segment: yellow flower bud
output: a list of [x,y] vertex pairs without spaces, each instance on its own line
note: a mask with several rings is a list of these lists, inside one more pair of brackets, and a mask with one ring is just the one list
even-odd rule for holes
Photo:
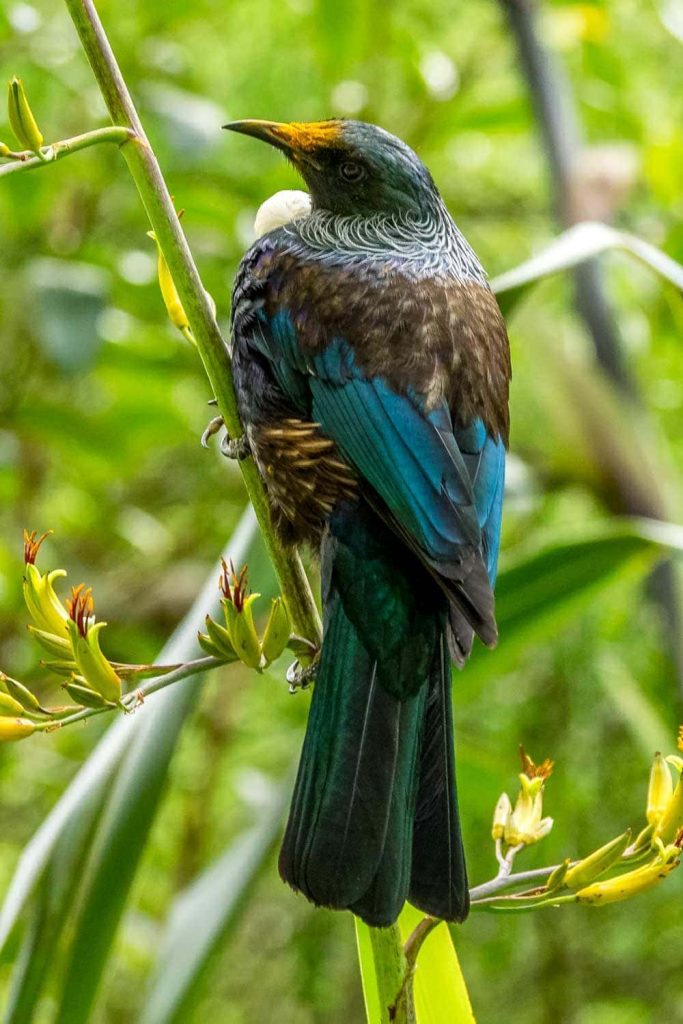
[[279,597],[271,601],[271,607],[261,643],[262,654],[268,664],[280,656],[288,642],[291,632],[291,621],[283,599]]
[[36,727],[34,723],[24,718],[8,718],[0,717],[0,742],[20,740],[30,735],[35,731]]
[[9,147],[5,143],[0,142],[0,158],[4,158],[10,155],[11,151]]
[[8,100],[8,109],[9,121],[16,138],[23,147],[34,152],[39,156],[43,141],[43,136],[39,130],[26,96],[21,80],[15,76],[9,81]]
[[630,843],[631,835],[631,830],[629,829],[568,869],[563,883],[570,888],[582,888],[604,873],[619,860]]
[[507,793],[502,793],[494,810],[491,835],[495,842],[504,838],[505,831],[509,824],[512,808],[511,802]]
[[654,841],[661,840],[664,844],[671,843],[675,840],[678,833],[683,826],[683,774],[679,779],[666,807],[656,826],[654,834]]
[[189,322],[178,294],[165,258],[160,248],[158,248],[158,277],[161,294],[171,322],[181,330],[189,327]]
[[101,622],[88,628],[85,636],[81,635],[75,623],[69,624],[75,661],[79,671],[89,686],[103,697],[107,702],[116,702],[120,699],[121,691],[121,681],[113,668],[100,649],[99,640],[99,634],[107,623]]
[[538,840],[537,831],[541,825],[542,817],[543,778],[539,776],[531,779],[523,772],[519,777],[521,787],[514,808],[504,832],[505,841],[511,846],[516,846],[522,843],[530,845]]
[[118,702],[121,694],[121,680],[101,650],[99,640],[99,634],[106,625],[103,621],[94,625],[94,606],[90,589],[84,590],[82,584],[72,589],[72,597],[68,604],[70,617],[67,624],[74,658],[79,673],[90,687],[102,696],[108,702]]
[[252,604],[261,595],[253,594],[243,599],[242,607],[238,609],[236,605],[226,600],[222,602],[225,610],[226,624],[231,643],[240,660],[250,668],[261,668],[261,645],[254,625]]
[[176,288],[168,265],[154,232],[147,233],[157,244],[157,263],[158,281],[162,297],[169,317],[172,323],[182,331],[189,329],[189,322]]
[[8,693],[0,691],[0,716],[3,717],[21,716],[25,710],[21,703]]
[[224,596],[221,603],[223,605],[227,630],[231,644],[240,660],[249,667],[260,669],[262,665],[261,645],[253,621],[253,603],[261,595],[257,594],[247,596],[247,569],[245,565],[238,574],[231,563],[230,568],[222,559],[222,573],[219,579],[219,587]]
[[65,608],[55,593],[53,584],[55,579],[66,576],[66,571],[58,569],[42,575],[34,564],[26,564],[24,572],[23,591],[26,606],[35,624],[42,632],[59,636],[65,635],[68,616]]
[[646,817],[649,824],[657,825],[668,804],[673,792],[673,784],[670,770],[661,752],[656,752],[650,773],[647,801]]
[[681,852],[680,847],[675,844],[664,846],[660,841],[657,855],[650,863],[626,873],[601,882],[596,882],[580,890],[576,897],[579,903],[603,905],[624,900],[654,887],[679,865]]
[[553,891],[564,885],[564,883],[571,861],[567,858],[551,873],[546,884],[547,890]]

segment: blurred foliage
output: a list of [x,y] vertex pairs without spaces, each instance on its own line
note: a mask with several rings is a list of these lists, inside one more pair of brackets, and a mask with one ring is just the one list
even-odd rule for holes
[[[56,167],[0,181],[0,663],[21,678],[38,679],[37,653],[25,634],[21,590],[21,529],[55,529],[43,564],[70,566],[71,582],[95,583],[100,615],[110,621],[108,655],[125,661],[151,661],[193,598],[240,515],[245,500],[238,469],[198,446],[211,394],[195,354],[167,323],[155,278],[156,257],[133,185],[113,148],[78,154]],[[296,175],[274,152],[218,130],[230,118],[248,116],[304,120],[339,114],[377,121],[415,146],[435,175],[451,210],[493,277],[547,245],[554,235],[546,166],[504,21],[495,3],[332,0],[216,4],[213,0],[168,0],[163,4],[102,0],[99,8],[179,208],[205,283],[227,321],[230,283],[260,201],[279,187],[297,187]],[[492,807],[515,767],[517,743],[558,763],[545,803],[557,823],[551,837],[524,859],[526,868],[592,849],[643,817],[645,769],[656,746],[669,748],[681,713],[676,681],[656,614],[636,572],[585,598],[556,627],[487,669],[484,651],[455,683],[459,783],[473,883],[496,872],[488,836]],[[514,312],[510,325],[514,364],[512,452],[502,557],[506,566],[554,541],[590,536],[618,510],[622,467],[635,467],[641,487],[656,481],[676,514],[683,479],[681,295],[625,256],[609,256],[605,265],[630,365],[650,415],[636,417],[597,374],[564,277],[541,283]],[[308,697],[288,698],[282,670],[257,679],[230,667],[211,681],[185,729],[110,965],[94,1024],[122,1024],[136,1018],[172,899],[258,817],[291,763],[301,738]],[[642,1024],[655,1020],[682,1021],[679,961],[680,877],[632,905],[500,919],[477,916],[457,932],[457,946],[479,1020],[537,1024]],[[566,64],[590,145],[607,147],[612,163],[598,181],[589,165],[582,188],[605,191],[614,222],[683,261],[680,108],[681,27],[672,4],[643,6],[632,0],[544,4],[543,36]],[[362,1011],[351,916],[316,911],[280,884],[272,857],[235,930],[220,948],[191,1019],[240,1024],[272,1019],[274,1005],[283,1024],[360,1020]],[[104,124],[102,103],[65,11],[51,0],[7,1],[0,10],[0,81],[19,73],[48,141]],[[0,892],[5,891],[21,849],[100,737],[100,723],[0,749]],[[7,990],[9,967],[0,963],[0,996]],[[264,564],[251,578],[267,591]],[[48,997],[35,1020],[52,1020]]]

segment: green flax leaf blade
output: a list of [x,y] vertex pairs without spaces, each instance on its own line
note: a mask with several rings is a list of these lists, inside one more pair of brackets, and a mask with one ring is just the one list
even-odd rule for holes
[[[476,1024],[467,988],[450,932],[446,924],[442,922],[427,936],[418,954],[413,984],[417,1024]],[[399,919],[399,925],[404,943],[425,915],[410,904],[406,904]]]
[[171,910],[152,973],[149,994],[140,1017],[140,1024],[179,1024],[187,1019],[192,1004],[213,953],[220,947],[239,918],[253,884],[266,864],[280,832],[282,820],[290,799],[291,780],[273,794],[268,807],[259,809],[259,822],[233,842],[222,856],[197,877],[176,899]]
[[[26,847],[0,909],[0,951],[10,939],[37,886],[52,875],[55,861],[64,856],[75,830],[87,837],[94,835],[94,849],[90,851],[87,873],[80,879],[79,895],[81,914],[86,916],[96,890],[112,899],[111,913],[88,918],[99,948],[86,951],[91,981],[83,974],[74,981],[74,1002],[65,994],[68,1024],[89,1019],[85,994],[94,995],[137,862],[128,848],[119,852],[123,860],[112,864],[102,846],[102,837],[109,833],[116,848],[115,821],[134,827],[133,817],[126,813],[126,798],[132,806],[139,800],[143,776],[150,788],[150,798],[141,800],[136,825],[141,828],[139,843],[144,843],[147,830],[143,825],[146,814],[148,827],[156,809],[159,794],[182,723],[193,706],[200,687],[199,679],[191,679],[155,696],[133,716],[119,719],[113,724]],[[182,662],[197,656],[197,630],[203,626],[204,614],[217,606],[216,570],[212,571],[194,604],[159,656],[162,662]],[[250,508],[245,511],[225,552],[241,562],[257,536],[255,518]],[[13,999],[19,1006],[25,1002],[21,987],[35,986],[35,972],[20,970],[13,982]],[[54,942],[70,917],[71,901],[51,921]],[[112,873],[109,885],[98,889],[102,864],[97,858],[104,857]],[[83,1016],[76,1016],[79,993],[83,993]],[[130,774],[134,760],[141,774],[136,778]],[[77,931],[71,953],[83,941]]]
[[522,264],[496,277],[491,284],[504,314],[509,314],[531,285],[544,278],[573,268],[590,259],[609,251],[620,250],[631,255],[647,265],[676,288],[683,290],[683,266],[663,252],[643,239],[600,222],[583,222],[573,226],[556,238],[548,247]]
[[642,577],[665,552],[683,550],[683,531],[674,525],[633,519],[615,523],[591,538],[574,541],[562,541],[530,554],[501,571],[496,588],[496,612],[499,632],[504,641],[492,651],[475,650],[466,672],[456,676],[460,697],[487,679],[498,677],[515,667],[524,651],[565,627],[585,610],[598,594],[615,584]]

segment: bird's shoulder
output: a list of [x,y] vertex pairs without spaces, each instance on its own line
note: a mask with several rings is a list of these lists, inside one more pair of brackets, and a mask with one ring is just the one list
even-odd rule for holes
[[242,260],[233,292],[233,331],[239,334],[248,330],[250,324],[283,327],[306,359],[340,343],[351,352],[356,370],[369,377],[383,377],[396,391],[420,396],[430,409],[445,399],[457,420],[465,424],[480,416],[492,434],[507,440],[508,427],[507,410],[510,365],[507,332],[495,298],[482,275],[455,275],[437,267],[419,276],[396,260],[390,247],[384,257],[376,254],[366,260],[345,258],[330,238],[327,248],[311,244],[305,223],[276,229],[255,242]]

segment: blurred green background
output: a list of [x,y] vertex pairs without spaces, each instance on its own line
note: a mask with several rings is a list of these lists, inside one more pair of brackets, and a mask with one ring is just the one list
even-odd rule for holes
[[[194,350],[168,324],[156,284],[155,253],[133,184],[117,152],[101,146],[44,170],[0,179],[0,666],[55,699],[59,681],[41,674],[21,598],[21,529],[54,529],[40,565],[68,568],[70,583],[92,583],[111,658],[151,661],[194,598],[245,507],[239,469],[198,445],[211,393]],[[206,286],[227,322],[230,284],[260,202],[278,188],[298,188],[295,172],[267,148],[219,131],[231,117],[310,120],[338,114],[374,121],[407,139],[429,165],[455,218],[494,278],[540,250],[557,234],[550,174],[506,15],[496,2],[319,0],[248,2],[102,0],[99,9],[173,193]],[[650,758],[655,749],[671,750],[682,713],[674,644],[637,562],[582,596],[560,618],[489,657],[482,651],[455,684],[459,782],[473,884],[495,874],[489,817],[503,787],[514,793],[518,745],[558,763],[545,801],[555,831],[518,863],[530,868],[589,851],[630,825],[641,828]],[[624,359],[643,402],[638,410],[602,376],[575,306],[571,278],[559,275],[533,288],[509,318],[513,354],[512,451],[504,531],[503,568],[547,546],[595,534],[642,491],[672,520],[679,518],[683,473],[681,295],[628,257],[608,255],[603,261]],[[228,667],[209,681],[182,731],[160,811],[150,832],[92,1021],[113,1024],[136,1021],[173,897],[261,815],[264,801],[286,774],[300,744],[309,697],[288,697],[282,664],[261,679]],[[586,149],[576,156],[575,185],[582,215],[609,220],[683,260],[682,7],[678,1],[607,0],[593,4],[543,3],[538,28],[544,44],[565,69],[585,133]],[[511,917],[473,916],[456,934],[478,1020],[511,1024],[633,1024],[683,1020],[680,960],[682,879],[676,874],[664,886],[630,904]],[[351,915],[316,911],[279,882],[273,853],[218,949],[184,1020],[236,1024],[334,1024],[363,1019]],[[0,11],[0,82],[20,74],[48,141],[106,124],[102,103],[65,9],[49,0],[3,1]],[[0,894],[7,889],[22,849],[108,725],[100,718],[87,727],[0,747]],[[34,1020],[52,1022],[69,932],[58,943]],[[274,588],[264,558],[255,556],[252,585],[265,593]],[[7,993],[16,942],[0,962],[0,1007]],[[11,140],[0,115],[0,139]]]

